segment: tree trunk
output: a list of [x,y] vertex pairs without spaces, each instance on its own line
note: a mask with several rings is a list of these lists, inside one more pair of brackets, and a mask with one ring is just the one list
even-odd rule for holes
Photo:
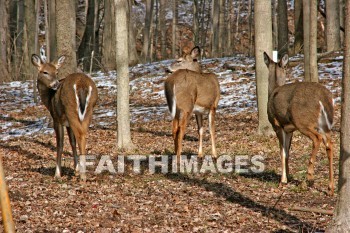
[[8,34],[8,1],[0,1],[0,83],[11,80],[10,79],[9,74],[7,67],[7,63],[8,59],[7,54],[8,42],[7,38]]
[[287,7],[287,1],[283,0],[278,0],[278,9],[277,7],[278,15],[278,51],[281,56],[281,58],[284,54],[288,54],[289,43],[288,36],[288,17],[287,12],[288,14]]
[[[345,19],[345,0],[339,0],[339,15],[340,23],[340,27],[344,28],[345,26],[344,27]],[[344,43],[344,33],[341,29],[340,34],[340,41],[341,39],[340,43],[341,47]]]
[[294,38],[295,36],[294,43],[294,54],[300,53],[303,45],[303,3],[302,1],[304,0],[295,0],[294,3]]
[[129,97],[129,75],[128,62],[129,58],[128,47],[128,35],[127,12],[127,2],[123,0],[114,0],[116,15],[116,63],[118,68],[117,71],[117,123],[118,127],[117,132],[117,144],[119,149],[125,150],[129,150],[135,147],[134,146],[131,140],[130,125]]
[[309,14],[310,18],[310,50],[309,54],[310,62],[309,60],[310,66],[310,81],[313,82],[318,82],[318,74],[317,53],[317,0],[310,0],[310,10]]
[[344,51],[343,72],[342,85],[341,119],[340,130],[341,128],[340,137],[340,149],[339,170],[338,193],[338,198],[336,208],[334,214],[333,220],[326,232],[331,233],[338,233],[349,232],[350,226],[350,154],[350,120],[349,116],[350,112],[350,46],[350,1],[346,1],[345,39],[344,40],[345,44]]
[[37,51],[34,50],[35,40],[35,36],[36,28],[35,30],[36,23],[35,4],[35,0],[26,0],[24,3],[24,18],[25,18],[23,34],[23,43],[24,41],[23,48],[23,74],[22,79],[27,80],[33,80],[33,76],[35,71],[35,69],[31,62],[30,56]]
[[340,25],[340,20],[339,13],[340,15],[339,8],[339,0],[327,0],[326,3],[326,12],[327,16],[326,21],[326,28],[327,34],[326,32],[327,37],[326,42],[327,40],[327,51],[335,51],[340,49],[340,29],[339,31]]
[[[227,44],[225,48],[226,52],[227,51],[225,55],[229,55],[228,56],[232,55],[232,54],[234,50],[232,44],[233,46],[232,40],[233,16],[234,11],[233,10],[233,5],[232,1],[228,1],[227,12],[227,21],[228,19],[227,26]],[[249,20],[249,15],[248,18]]]
[[199,7],[199,0],[194,0],[193,3],[193,40],[195,45],[198,45],[199,39],[199,11],[198,13]]
[[[254,0],[248,0],[248,15],[249,33],[248,31],[249,39],[249,49],[248,54],[249,56],[253,56],[253,50],[254,52],[253,43],[253,20],[252,5],[252,1]],[[233,12],[232,13],[233,15]]]
[[86,25],[82,40],[79,46],[77,53],[77,55],[79,62],[83,64],[83,68],[85,71],[89,70],[91,58],[91,54],[94,48],[95,35],[94,28],[95,22],[94,24],[95,16],[95,0],[88,0],[88,8],[86,18]]
[[50,51],[49,53],[48,61],[53,61],[57,56],[57,47],[56,20],[56,0],[48,0],[49,21],[49,33],[50,47],[49,47],[46,49]]
[[303,0],[303,37],[304,43],[303,47],[304,55],[304,80],[307,81],[311,81],[310,70],[310,0]]
[[172,57],[175,58],[176,56],[177,38],[176,34],[177,28],[177,0],[172,0],[172,9],[173,13],[172,24]]
[[150,41],[151,23],[153,22],[152,15],[153,10],[154,0],[146,0],[146,9],[145,20],[145,24],[143,32],[143,41],[142,58],[144,63],[149,62],[150,60],[150,56],[149,52],[150,48]]
[[107,71],[115,70],[116,68],[116,60],[115,39],[115,19],[114,0],[105,0],[104,5],[104,11],[105,9],[104,18],[103,40],[102,53],[102,64]]
[[268,120],[267,112],[268,90],[268,69],[264,63],[263,52],[267,52],[270,56],[272,52],[272,30],[271,7],[271,2],[268,0],[255,0],[255,11],[254,15],[255,31],[255,47],[256,69],[257,94],[258,108],[259,120],[258,133],[260,134],[269,135],[273,133],[272,127]]
[[273,49],[276,50],[277,50],[278,46],[278,29],[277,8],[277,4],[278,0],[273,0],[272,3],[272,25],[273,43]]
[[163,60],[167,57],[166,54],[166,30],[167,32],[166,23],[166,1],[164,0],[160,0],[159,17],[159,21],[160,37],[160,41],[161,57]]
[[217,0],[212,2],[213,6],[212,13],[213,11],[212,18],[212,43],[211,41],[212,47],[211,56],[213,57],[217,57],[218,55],[219,36],[219,18],[220,8],[219,1]]
[[61,67],[59,71],[59,78],[64,78],[68,75],[77,71],[76,48],[76,37],[75,39],[76,31],[76,23],[75,0],[59,0],[61,1],[56,0],[56,18],[57,40],[57,55],[65,55],[66,57],[64,66]]
[[138,56],[136,48],[136,38],[135,31],[136,25],[135,20],[132,13],[132,0],[129,0],[128,3],[127,15],[128,25],[128,37],[129,61],[129,65],[132,66],[136,65],[138,62]]
[[226,33],[225,32],[227,29],[227,24],[225,21],[225,0],[219,0],[219,30],[218,35],[219,33],[218,49],[218,53],[219,57],[223,57],[226,53],[227,49],[223,49],[224,43],[226,46],[227,40],[225,37]]

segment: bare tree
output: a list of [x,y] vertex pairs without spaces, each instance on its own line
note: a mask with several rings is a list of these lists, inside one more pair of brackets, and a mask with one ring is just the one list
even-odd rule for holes
[[50,47],[46,47],[49,52],[49,58],[48,56],[49,61],[52,61],[57,55],[57,46],[56,27],[56,1],[54,0],[48,0],[49,22],[49,33]]
[[116,60],[115,39],[115,17],[114,0],[105,0],[104,5],[104,23],[103,36],[102,57],[102,64],[107,71],[114,70],[116,69]]
[[294,38],[295,36],[294,43],[294,54],[296,54],[300,52],[302,48],[303,44],[303,0],[295,0],[294,3]]
[[8,39],[7,41],[8,31],[8,1],[0,1],[0,83],[5,81],[9,81],[10,79],[7,64],[8,57],[7,55]]
[[217,57],[218,55],[219,36],[219,32],[218,34],[219,28],[219,21],[220,5],[218,0],[216,1],[212,1],[212,26],[211,39],[212,37],[211,46],[212,44],[211,52],[211,56],[213,57]]
[[129,61],[129,65],[132,66],[137,64],[139,59],[138,60],[138,56],[136,48],[136,34],[135,36],[136,30],[135,32],[136,25],[135,20],[132,13],[132,6],[133,2],[132,0],[128,0],[127,18],[128,22],[128,43]]
[[342,89],[341,115],[340,134],[340,149],[339,170],[338,193],[338,198],[336,208],[334,214],[333,220],[326,232],[331,233],[338,233],[348,232],[350,228],[350,201],[349,203],[350,188],[350,118],[348,117],[350,113],[350,1],[346,1],[345,40],[343,68]]
[[278,52],[282,55],[288,53],[289,44],[288,35],[288,20],[287,1],[283,0],[278,0],[277,14],[278,16]]
[[118,90],[117,95],[117,123],[118,127],[117,132],[117,142],[118,148],[128,150],[135,148],[131,140],[130,126],[129,95],[129,74],[128,63],[129,59],[128,44],[128,30],[127,11],[128,7],[127,5],[127,1],[121,0],[114,0],[116,16],[116,53],[117,75],[117,86]]
[[143,43],[142,56],[143,62],[149,62],[150,60],[150,41],[151,24],[153,20],[152,18],[153,12],[153,10],[154,0],[146,0],[145,6],[146,5],[145,24],[143,31]]
[[159,20],[160,38],[160,46],[161,58],[164,59],[166,58],[166,34],[167,36],[166,30],[167,32],[166,23],[166,1],[164,0],[160,0],[159,16]]
[[340,48],[340,29],[339,31],[340,25],[340,21],[339,14],[340,16],[339,7],[339,0],[327,0],[326,3],[326,12],[327,16],[326,21],[326,30],[327,40],[326,38],[327,46],[327,51],[332,51],[341,49]]
[[256,70],[257,94],[259,121],[258,131],[260,134],[269,135],[273,133],[272,127],[268,120],[267,112],[268,92],[268,76],[269,72],[264,62],[263,52],[272,53],[272,30],[271,7],[271,2],[268,0],[255,0],[255,9],[254,18],[255,28],[255,48]]
[[172,11],[173,15],[172,22],[172,56],[175,57],[176,55],[177,37],[177,0],[172,0]]
[[317,0],[310,0],[310,10],[309,14],[310,20],[310,37],[309,42],[310,40],[310,45],[309,49],[310,49],[309,55],[310,73],[310,80],[307,81],[318,82],[318,75],[317,54]]
[[195,45],[197,45],[199,41],[199,0],[194,0],[193,3],[193,40]]
[[303,39],[304,43],[303,47],[304,55],[304,79],[308,81],[312,80],[311,79],[310,74],[310,49],[310,1],[308,0],[303,0]]
[[77,71],[76,48],[76,39],[75,35],[76,31],[76,21],[75,0],[61,0],[56,2],[56,15],[57,49],[57,54],[61,55],[65,55],[66,59],[65,60],[65,66],[61,67],[59,73],[59,78],[64,78],[68,75]]

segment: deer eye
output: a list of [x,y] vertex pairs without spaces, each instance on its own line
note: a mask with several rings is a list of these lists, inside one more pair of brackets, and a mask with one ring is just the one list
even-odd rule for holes
[[48,75],[48,72],[44,71],[43,73],[46,75]]

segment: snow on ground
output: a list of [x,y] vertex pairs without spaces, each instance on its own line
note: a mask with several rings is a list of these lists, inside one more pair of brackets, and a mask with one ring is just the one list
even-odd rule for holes
[[[257,111],[255,74],[254,65],[254,59],[240,56],[217,59],[208,59],[202,60],[202,64],[204,72],[213,72],[217,74],[220,83],[221,93],[221,98],[219,102],[218,114],[229,114],[234,115],[242,111]],[[53,133],[48,117],[40,114],[28,118],[21,116],[21,120],[17,120],[16,116],[26,114],[27,108],[40,108],[34,111],[48,111],[42,106],[37,106],[33,101],[33,90],[31,81],[19,82],[14,82],[0,84],[0,140],[8,140],[12,138],[25,135],[30,136],[36,133]],[[167,75],[164,70],[173,60],[166,60],[168,61],[157,62],[149,64],[140,64],[130,68],[130,94],[131,100],[130,104],[131,122],[159,120],[166,118],[170,118],[165,100],[163,86],[163,82]],[[99,100],[98,105],[95,109],[94,114],[94,121],[95,126],[104,127],[111,127],[116,121],[116,108],[115,104],[116,86],[116,73],[112,72],[105,74],[101,72],[92,73],[92,77],[98,87],[100,96],[109,96],[110,104],[103,100]],[[333,62],[319,64],[319,75],[321,82],[325,84],[334,94],[336,103],[340,103],[340,82],[342,74],[342,57],[340,56],[335,58]],[[302,64],[292,67],[289,71],[289,82],[296,80],[302,81],[302,75],[303,69]],[[231,67],[227,70],[223,67]]]

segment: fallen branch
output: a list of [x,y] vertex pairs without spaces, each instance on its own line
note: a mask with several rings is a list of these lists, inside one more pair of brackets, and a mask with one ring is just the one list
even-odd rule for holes
[[315,208],[311,208],[303,207],[295,206],[290,209],[296,211],[308,212],[317,213],[329,215],[333,215],[333,211],[331,210],[327,210]]

